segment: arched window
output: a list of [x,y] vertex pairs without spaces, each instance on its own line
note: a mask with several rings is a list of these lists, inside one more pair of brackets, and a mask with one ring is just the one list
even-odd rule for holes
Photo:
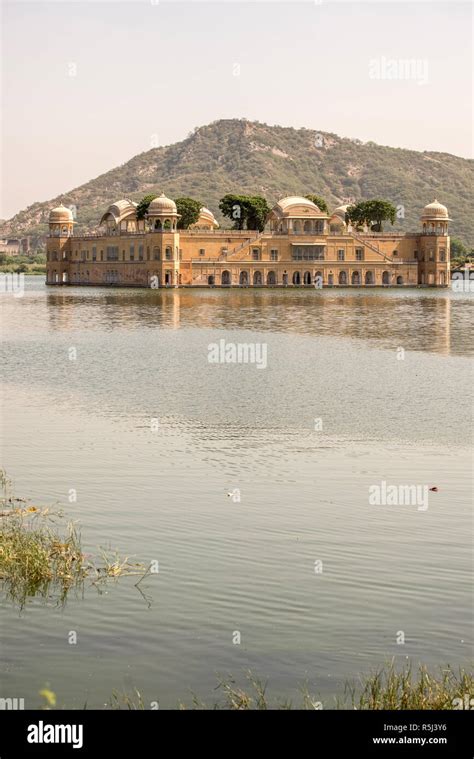
[[164,230],[171,230],[171,221],[168,219],[167,218],[164,222],[163,227]]
[[222,273],[221,280],[222,285],[230,285],[231,283],[231,275],[229,271],[225,269]]
[[171,247],[166,247],[165,256],[167,261],[168,260],[172,260],[172,251]]
[[287,272],[284,272],[283,275],[283,285],[288,285],[288,276]]
[[365,275],[365,284],[368,285],[373,285],[374,283],[373,276],[373,272],[371,271],[367,271]]
[[249,282],[249,276],[247,271],[242,271],[240,274],[239,280],[239,284],[242,286],[248,286]]
[[339,285],[346,285],[347,283],[347,275],[345,271],[341,271],[339,274],[339,279],[338,277]]
[[390,283],[390,272],[388,271],[384,271],[382,275],[382,284],[385,285],[389,285]]
[[267,277],[267,284],[268,286],[272,286],[276,285],[276,275],[274,271],[269,271]]
[[208,278],[208,285],[213,286],[214,286],[215,282],[215,277],[213,275],[209,275]]
[[162,228],[162,224],[161,220],[157,219],[156,221],[155,219],[155,224],[154,226],[155,230],[161,230]]
[[312,272],[306,271],[303,276],[303,281],[304,285],[310,285],[312,284],[312,280],[311,273]]
[[397,285],[403,285],[403,276],[399,275],[396,280]]
[[299,271],[295,271],[293,274],[293,278],[292,279],[293,285],[297,286],[301,284],[301,278],[300,273]]
[[334,284],[334,277],[333,273],[329,273],[328,276],[328,285],[331,286]]
[[360,285],[360,275],[358,271],[354,271],[352,274],[351,280],[351,284],[356,286]]
[[256,286],[261,286],[262,284],[262,275],[260,271],[256,271],[254,274],[253,279],[253,285]]

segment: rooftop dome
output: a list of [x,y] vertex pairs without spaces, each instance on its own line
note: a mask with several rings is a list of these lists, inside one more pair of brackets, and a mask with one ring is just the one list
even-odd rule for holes
[[305,206],[312,209],[316,209],[319,213],[320,210],[313,202],[308,199],[304,197],[298,196],[289,196],[280,200],[277,204],[283,211],[287,211],[290,208],[296,206]]
[[441,219],[450,220],[448,216],[448,208],[435,199],[432,203],[427,204],[424,208],[422,214],[422,219]]
[[296,218],[313,217],[328,217],[314,203],[306,198],[298,196],[289,196],[280,200],[272,209],[269,215],[269,219],[278,219],[294,217]]
[[107,221],[109,216],[112,216],[115,223],[119,223],[123,218],[135,213],[136,211],[137,204],[128,199],[121,199],[108,206],[100,221],[100,225]]
[[155,198],[150,204],[148,208],[148,215],[177,215],[177,208],[175,202],[171,199],[167,197],[162,193],[159,197]]
[[61,205],[51,210],[49,216],[49,223],[74,223],[72,211],[61,203]]
[[196,223],[198,226],[205,222],[209,223],[212,227],[216,228],[220,227],[214,215],[211,210],[205,207],[201,207],[199,214],[199,217]]
[[345,218],[347,210],[349,207],[349,203],[344,205],[339,206],[334,210],[333,215],[337,215],[345,221]]

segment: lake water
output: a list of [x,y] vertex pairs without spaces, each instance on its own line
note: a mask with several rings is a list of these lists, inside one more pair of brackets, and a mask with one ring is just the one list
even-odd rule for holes
[[[81,597],[70,596],[64,608],[35,599],[21,612],[0,597],[0,697],[25,697],[27,709],[40,704],[38,692],[47,682],[57,694],[59,705],[101,707],[115,690],[139,688],[146,704],[158,700],[162,709],[190,699],[190,689],[209,703],[219,697],[214,688],[220,675],[233,674],[240,683],[248,669],[269,682],[270,695],[296,698],[303,680],[328,709],[345,682],[390,660],[469,666],[472,656],[472,520],[471,511],[472,347],[473,295],[431,290],[151,290],[46,288],[40,278],[29,277],[24,298],[2,295],[2,462],[20,495],[41,503],[61,503],[68,518],[80,520],[84,549],[95,556],[104,545],[145,563],[159,561],[159,573],[148,576],[140,586],[149,601],[133,586],[137,578],[123,578],[100,593],[89,587]],[[425,511],[414,505],[370,505],[369,486],[381,483],[437,486]],[[208,345],[223,339],[228,343],[261,343],[267,347],[267,366],[208,363]],[[67,642],[71,630],[77,631],[77,646]],[[68,502],[69,490],[77,490],[77,502]],[[226,494],[240,490],[240,503]],[[396,644],[401,630],[406,643]]]

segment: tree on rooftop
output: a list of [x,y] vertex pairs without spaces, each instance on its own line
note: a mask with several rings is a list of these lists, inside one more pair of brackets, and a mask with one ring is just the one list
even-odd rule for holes
[[159,196],[156,194],[148,194],[141,199],[138,204],[136,211],[138,220],[145,218],[149,206],[152,201]]
[[175,199],[177,210],[181,217],[178,221],[178,229],[188,229],[192,224],[196,223],[199,217],[200,211],[203,206],[201,202],[189,197],[183,197]]
[[304,197],[309,200],[315,204],[321,211],[327,214],[329,213],[328,205],[324,199],[320,196],[312,194],[309,194]]
[[245,212],[245,197],[239,195],[228,193],[219,201],[219,208],[223,215],[233,221],[233,229],[243,230],[246,219]]
[[247,229],[255,229],[262,233],[264,229],[267,217],[270,211],[270,209],[265,198],[258,196],[252,196],[247,198],[246,205],[247,214],[246,223]]
[[383,232],[383,222],[387,220],[393,225],[396,217],[396,208],[388,201],[380,199],[372,199],[365,201],[361,201],[355,205],[349,206],[346,213],[346,220],[357,226],[366,225],[374,231]]
[[219,208],[224,216],[232,220],[234,229],[255,229],[259,231],[263,231],[268,213],[270,209],[265,198],[258,196],[247,196],[241,195],[227,194],[219,201]]

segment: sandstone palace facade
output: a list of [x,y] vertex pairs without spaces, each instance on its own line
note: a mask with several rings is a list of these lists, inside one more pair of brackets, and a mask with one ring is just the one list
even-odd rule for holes
[[163,194],[151,202],[145,219],[137,219],[136,204],[128,200],[121,200],[110,206],[102,217],[98,233],[80,236],[73,235],[74,221],[71,210],[62,205],[50,211],[47,247],[47,285],[69,285],[149,287],[235,286],[240,287],[321,286],[446,286],[450,279],[450,259],[447,208],[436,200],[423,208],[419,232],[403,234],[364,232],[353,229],[346,222],[346,206],[339,207],[330,215],[322,212],[315,204],[303,197],[287,197],[279,201],[270,212],[264,232],[220,229],[211,211],[203,207],[197,222],[190,229],[178,230],[179,216],[174,202]]

